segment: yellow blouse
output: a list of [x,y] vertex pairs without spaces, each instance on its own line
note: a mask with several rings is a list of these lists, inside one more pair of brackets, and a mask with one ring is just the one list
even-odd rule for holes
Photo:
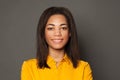
[[93,80],[92,74],[90,66],[87,62],[81,60],[80,62],[79,60],[79,64],[77,68],[75,68],[73,67],[71,62],[66,55],[63,60],[60,63],[58,67],[56,67],[56,64],[52,57],[48,56],[47,64],[50,66],[50,70],[49,68],[45,68],[41,69],[37,67],[37,60],[35,59],[31,59],[23,62],[22,68],[21,71],[21,80]]

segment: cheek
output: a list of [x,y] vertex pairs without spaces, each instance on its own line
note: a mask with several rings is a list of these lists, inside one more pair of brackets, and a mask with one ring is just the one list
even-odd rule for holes
[[45,40],[48,41],[52,36],[53,35],[49,32],[45,32]]
[[64,38],[69,39],[70,35],[67,31],[66,33],[63,34]]
[[48,34],[45,30],[45,40],[47,40],[49,35]]

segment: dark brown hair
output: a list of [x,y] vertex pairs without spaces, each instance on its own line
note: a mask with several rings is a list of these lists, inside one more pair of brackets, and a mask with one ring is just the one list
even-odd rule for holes
[[51,16],[56,14],[60,14],[64,16],[65,16],[66,19],[68,24],[70,35],[71,33],[71,37],[70,37],[68,42],[65,46],[65,51],[67,55],[71,61],[73,65],[74,68],[76,68],[78,63],[79,56],[78,41],[77,36],[76,27],[73,17],[71,13],[67,8],[63,7],[51,7],[47,9],[42,13],[42,14],[39,20],[38,26],[37,29],[37,55],[38,67],[41,68],[45,68],[43,67],[50,68],[47,63],[48,50],[48,46],[45,39],[45,29],[47,22],[50,17]]

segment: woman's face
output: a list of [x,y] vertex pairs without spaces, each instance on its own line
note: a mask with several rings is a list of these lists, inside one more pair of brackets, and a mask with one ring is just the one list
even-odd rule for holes
[[51,49],[59,50],[64,49],[65,46],[68,41],[70,36],[69,29],[66,19],[63,15],[58,14],[54,14],[56,15],[53,15],[49,18],[45,28],[45,38],[48,45],[48,48]]

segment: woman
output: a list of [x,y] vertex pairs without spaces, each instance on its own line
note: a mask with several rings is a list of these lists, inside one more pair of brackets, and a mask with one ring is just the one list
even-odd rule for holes
[[21,80],[93,80],[91,71],[90,67],[88,63],[84,61],[79,59],[78,41],[77,36],[75,23],[73,17],[71,13],[67,8],[61,7],[51,7],[47,9],[46,9],[41,16],[38,24],[37,33],[37,55],[36,59],[32,59],[25,61],[24,62],[22,66],[21,75]]

